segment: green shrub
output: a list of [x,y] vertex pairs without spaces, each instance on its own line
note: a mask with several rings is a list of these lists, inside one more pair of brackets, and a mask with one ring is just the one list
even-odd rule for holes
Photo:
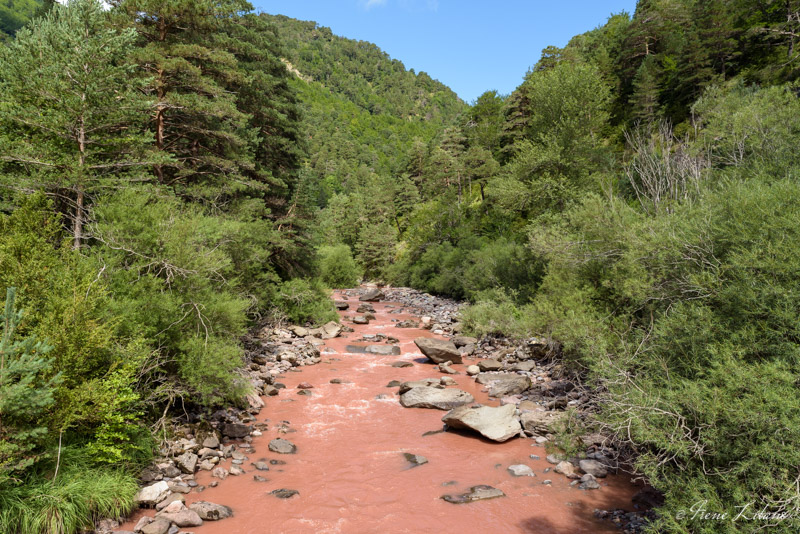
[[341,244],[340,245],[320,247],[318,252],[319,256],[319,265],[321,281],[328,286],[334,288],[351,288],[357,286],[359,282],[361,274],[360,270],[353,257],[350,249],[347,245]]
[[334,309],[329,290],[317,279],[308,280],[302,279],[295,279],[286,282],[276,289],[274,300],[277,311],[282,317],[295,324],[303,324],[307,322],[318,325],[338,320],[338,315]]

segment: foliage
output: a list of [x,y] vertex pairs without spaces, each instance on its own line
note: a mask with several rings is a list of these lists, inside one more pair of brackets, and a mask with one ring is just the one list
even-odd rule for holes
[[293,279],[282,284],[276,291],[274,298],[277,308],[277,312],[284,318],[295,324],[303,324],[308,323],[320,325],[330,321],[338,321],[338,316],[330,299],[329,290],[318,280]]
[[4,532],[22,532],[34,534],[49,534],[55,532],[71,533],[94,528],[94,521],[104,518],[123,518],[134,509],[134,497],[139,485],[134,477],[119,470],[93,468],[91,463],[79,448],[65,447],[60,454],[61,468],[54,479],[48,479],[35,472],[23,485],[9,487],[5,485],[0,492],[0,529]]
[[334,288],[346,288],[355,287],[358,283],[361,276],[360,270],[353,257],[350,248],[346,245],[336,245],[334,246],[323,246],[319,248],[320,276],[321,281],[328,286]]
[[35,463],[47,430],[40,422],[46,411],[54,402],[53,391],[57,385],[60,377],[49,373],[53,361],[45,355],[53,348],[32,336],[20,341],[15,339],[15,332],[24,314],[15,307],[16,288],[7,288],[4,313],[0,316],[3,326],[3,333],[0,342],[0,481],[5,482],[10,478],[24,471]]

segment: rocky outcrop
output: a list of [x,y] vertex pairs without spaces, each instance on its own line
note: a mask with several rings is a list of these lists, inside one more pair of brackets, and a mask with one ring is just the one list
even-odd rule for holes
[[440,498],[447,502],[455,504],[460,504],[483,500],[496,498],[505,496],[504,492],[500,490],[487,485],[472,486],[468,492],[461,494],[456,494],[444,495]]
[[529,377],[522,375],[514,374],[492,373],[480,373],[476,378],[477,383],[488,385],[489,395],[497,398],[521,393],[530,388],[532,383]]

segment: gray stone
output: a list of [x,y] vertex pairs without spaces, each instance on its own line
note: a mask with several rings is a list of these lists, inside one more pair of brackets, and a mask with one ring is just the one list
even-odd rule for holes
[[421,387],[436,387],[441,385],[440,379],[436,378],[428,378],[430,379],[425,379],[413,381],[409,381],[401,383],[399,393],[402,394],[414,388]]
[[167,534],[171,525],[171,521],[164,519],[160,518],[151,522],[142,528],[141,533],[144,534]]
[[364,302],[376,302],[381,300],[385,298],[385,295],[382,290],[378,288],[374,288],[367,291],[359,297],[359,301]]
[[265,461],[258,461],[251,464],[256,470],[261,471],[269,471],[269,464]]
[[501,497],[506,495],[500,490],[487,485],[472,486],[467,493],[452,495],[445,495],[440,498],[446,501],[455,504],[459,504]]
[[200,518],[205,521],[214,521],[228,518],[233,516],[233,511],[230,507],[209,502],[203,501],[199,501],[190,505],[189,509],[197,513]]
[[476,365],[469,365],[466,369],[466,371],[467,375],[472,376],[478,375],[481,371],[479,367]]
[[575,473],[575,467],[572,463],[565,461],[560,461],[554,469],[555,472],[561,474],[570,478],[573,478],[577,476]]
[[277,489],[270,492],[274,496],[281,499],[288,499],[294,496],[299,494],[299,491],[291,489],[287,489],[281,488],[283,489]]
[[203,521],[197,513],[190,509],[185,509],[178,512],[171,513],[165,512],[161,512],[157,515],[157,519],[161,519],[169,521],[180,527],[197,527],[202,525]]
[[451,338],[451,340],[456,347],[463,347],[469,345],[476,345],[478,342],[477,338],[459,335],[458,335]]
[[397,368],[404,368],[413,367],[413,363],[412,362],[404,361],[395,361],[397,362],[393,362],[391,366]]
[[411,463],[413,467],[419,466],[428,463],[428,459],[426,457],[409,453],[404,453],[405,459]]
[[140,489],[134,499],[136,503],[143,507],[152,507],[165,498],[169,491],[169,486],[167,482],[163,481],[160,481]]
[[347,301],[335,301],[334,304],[337,310],[348,310],[350,305]]
[[424,386],[413,388],[402,394],[400,398],[400,404],[405,407],[427,408],[445,410],[449,410],[473,402],[474,398],[467,392],[457,389],[442,389]]
[[489,395],[497,398],[521,393],[530,388],[532,384],[529,378],[526,376],[514,374],[496,373],[482,373],[477,376],[476,381],[481,384],[487,385],[489,390]]
[[385,356],[392,355],[400,355],[401,353],[400,347],[396,346],[388,345],[370,345],[366,347],[365,352],[369,354],[381,355]]
[[508,467],[507,471],[508,470],[510,474],[516,477],[524,477],[522,476],[534,477],[536,476],[531,467],[523,464],[516,464]]
[[219,440],[216,435],[210,435],[204,439],[202,445],[204,448],[217,449],[220,445]]
[[342,326],[333,321],[327,323],[321,327],[322,333],[322,339],[332,339],[339,336],[342,330]]
[[153,522],[153,518],[148,516],[142,516],[139,520],[134,527],[133,531],[135,532],[139,532],[146,526],[152,522]]
[[185,498],[183,494],[177,493],[173,493],[175,494],[170,495],[162,501],[156,505],[156,511],[160,511],[167,507],[173,502],[177,501],[185,504]]
[[523,412],[520,417],[521,423],[526,432],[533,434],[537,433],[542,434],[552,433],[556,430],[558,423],[566,417],[566,412],[542,411],[533,411]]
[[513,404],[496,407],[481,406],[477,407],[460,407],[451,411],[442,418],[443,422],[452,428],[474,430],[492,441],[504,442],[520,434],[521,427],[519,421],[514,415],[516,409]]
[[368,319],[364,316],[354,316],[352,320],[353,323],[356,324],[366,325],[369,324],[369,319]]
[[176,461],[177,466],[183,473],[190,474],[194,474],[197,468],[198,457],[195,453],[187,452],[177,458]]
[[589,490],[598,489],[602,486],[598,483],[593,475],[587,473],[587,474],[583,475],[580,480],[579,489]]
[[503,365],[498,361],[494,359],[486,359],[482,360],[477,364],[481,371],[485,372],[490,371],[498,371],[503,369]]
[[592,475],[596,478],[603,478],[607,476],[608,472],[607,467],[601,463],[595,460],[588,459],[586,460],[580,460],[579,465],[580,469],[585,473]]
[[430,338],[425,338],[421,337],[414,340],[414,342],[423,354],[435,363],[440,363],[447,361],[460,364],[463,360],[460,353],[452,342],[445,340]]
[[235,439],[243,438],[249,435],[251,431],[251,427],[247,425],[239,423],[225,423],[222,428],[222,434],[227,437]]
[[297,448],[294,444],[287,440],[282,438],[277,438],[270,441],[268,447],[270,451],[281,454],[294,454],[297,452]]

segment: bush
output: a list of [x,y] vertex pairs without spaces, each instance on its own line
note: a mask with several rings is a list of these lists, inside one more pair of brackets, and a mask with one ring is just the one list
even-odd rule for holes
[[277,311],[282,317],[295,324],[303,324],[307,322],[318,325],[339,319],[329,295],[330,291],[318,280],[293,279],[284,283],[276,290],[274,301]]
[[351,288],[357,286],[361,276],[361,272],[352,255],[350,248],[347,245],[341,244],[340,245],[320,247],[318,252],[319,256],[319,265],[321,281],[328,286],[334,288]]

